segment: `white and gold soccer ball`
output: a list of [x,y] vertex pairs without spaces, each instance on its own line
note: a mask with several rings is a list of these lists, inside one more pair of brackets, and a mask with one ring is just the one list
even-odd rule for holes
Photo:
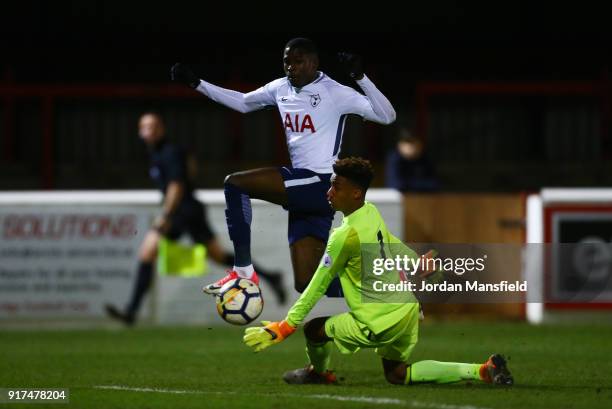
[[216,297],[216,307],[219,314],[226,322],[236,325],[245,325],[256,319],[261,313],[263,309],[264,303],[259,286],[250,280],[242,278],[237,278],[227,282],[220,290]]

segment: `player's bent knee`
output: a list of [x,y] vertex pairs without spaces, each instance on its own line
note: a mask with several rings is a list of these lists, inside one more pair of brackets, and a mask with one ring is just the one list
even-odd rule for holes
[[140,262],[145,262],[149,263],[154,262],[157,256],[157,247],[159,239],[158,237],[154,236],[149,233],[145,238],[145,239],[141,245],[138,253],[138,257]]
[[142,248],[139,254],[139,261],[144,262],[151,263],[155,261],[157,256],[157,253],[156,248]]
[[224,184],[234,184],[235,178],[235,174],[228,174],[230,175],[226,175],[226,177],[224,179]]
[[233,173],[226,176],[224,180],[224,186],[231,185],[242,190],[248,190],[248,176],[237,172],[238,173]]
[[325,323],[329,317],[319,317],[313,319],[309,321],[304,324],[304,333],[306,338],[311,341],[316,342],[325,342],[330,340],[330,339],[325,332]]
[[140,262],[151,263],[155,262],[156,258],[156,254],[154,253],[142,253],[141,255],[140,253],[139,260]]
[[316,335],[315,335],[318,330],[318,328],[316,324],[312,320],[307,322],[304,325],[304,333],[306,338],[312,340],[316,339]]

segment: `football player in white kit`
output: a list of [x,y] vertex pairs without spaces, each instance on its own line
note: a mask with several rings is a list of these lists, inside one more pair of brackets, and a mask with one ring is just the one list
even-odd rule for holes
[[[252,266],[250,250],[251,197],[283,206],[289,213],[288,237],[293,268],[295,289],[300,293],[306,288],[323,255],[331,226],[334,213],[326,198],[333,166],[340,151],[345,121],[348,114],[356,114],[367,120],[383,124],[393,123],[397,115],[392,105],[364,73],[358,56],[346,53],[338,54],[340,61],[365,94],[338,83],[318,69],[319,62],[317,48],[310,39],[296,38],[289,41],[283,50],[283,65],[286,76],[275,80],[252,92],[243,93],[218,87],[198,78],[186,65],[178,63],[171,68],[172,80],[186,84],[216,102],[243,113],[259,110],[272,106],[277,106],[283,124],[292,166],[261,168],[234,173],[226,177],[224,184],[228,230],[235,249],[235,266],[226,276],[204,288],[205,293],[216,294],[224,283],[236,277],[243,277],[258,283],[258,278]],[[327,295],[337,295],[334,289],[331,285]]]

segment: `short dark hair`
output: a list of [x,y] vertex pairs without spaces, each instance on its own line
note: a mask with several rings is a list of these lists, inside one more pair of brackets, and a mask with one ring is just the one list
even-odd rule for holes
[[364,194],[367,191],[374,176],[374,172],[373,167],[369,161],[358,157],[351,157],[338,160],[333,164],[333,169],[335,174],[346,178],[364,190]]
[[297,49],[301,49],[304,53],[309,54],[313,54],[318,56],[318,50],[316,46],[313,41],[307,38],[299,37],[289,40],[284,48]]

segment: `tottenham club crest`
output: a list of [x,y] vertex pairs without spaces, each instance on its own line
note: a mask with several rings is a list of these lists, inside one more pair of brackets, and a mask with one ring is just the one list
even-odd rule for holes
[[310,101],[312,107],[317,107],[321,101],[321,98],[319,94],[315,94],[311,96]]

